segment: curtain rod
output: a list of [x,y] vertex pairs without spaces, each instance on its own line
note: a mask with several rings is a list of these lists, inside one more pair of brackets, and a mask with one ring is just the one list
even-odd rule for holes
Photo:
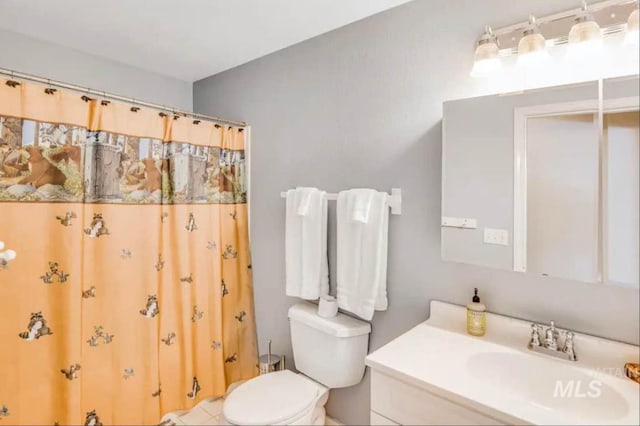
[[130,104],[134,106],[140,106],[154,109],[197,119],[202,119],[236,127],[243,128],[247,127],[247,123],[241,121],[237,121],[185,111],[163,105],[138,100],[134,98],[126,97],[89,88],[24,73],[2,68],[0,68],[0,74],[12,78],[30,81],[73,91],[87,95],[91,94],[105,99],[109,99]]

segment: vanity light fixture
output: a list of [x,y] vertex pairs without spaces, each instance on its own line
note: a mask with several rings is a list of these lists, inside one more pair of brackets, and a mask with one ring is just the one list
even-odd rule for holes
[[471,77],[476,77],[490,74],[500,69],[502,64],[499,55],[499,47],[498,40],[490,26],[486,26],[484,34],[477,40],[474,58],[474,64],[471,73]]
[[640,43],[640,22],[639,24],[640,16],[640,11],[637,7],[630,15],[627,22],[626,33],[624,44],[627,45],[635,46],[637,47]]
[[[567,64],[578,65],[580,70],[588,70],[601,73],[600,66],[605,62],[598,57],[604,53],[605,39],[615,41],[614,35],[623,33],[624,44],[633,46],[636,51],[640,44],[638,0],[600,0],[587,5],[585,1],[578,7],[538,18],[530,16],[528,21],[494,29],[488,28],[476,43],[473,68],[470,75],[474,77],[488,74],[511,63],[510,58],[514,58],[517,68],[536,68],[539,72],[544,72],[543,66],[551,65],[551,53],[561,52],[555,48],[565,45],[567,49]],[[622,63],[628,63],[631,59],[623,58]],[[617,51],[612,50],[616,55],[620,55]]]
[[518,56],[517,61],[517,66],[527,68],[540,65],[548,59],[549,55],[546,49],[546,40],[540,30],[535,18],[532,14],[529,18],[528,23],[523,32],[523,36],[518,43],[517,52]]

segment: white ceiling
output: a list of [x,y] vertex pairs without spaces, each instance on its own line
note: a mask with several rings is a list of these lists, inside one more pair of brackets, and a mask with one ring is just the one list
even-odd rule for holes
[[410,0],[102,0],[0,0],[0,28],[19,33],[151,71],[191,82],[225,70],[403,3]]

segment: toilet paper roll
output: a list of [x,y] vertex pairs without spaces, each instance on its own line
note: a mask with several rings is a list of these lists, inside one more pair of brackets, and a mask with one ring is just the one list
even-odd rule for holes
[[338,304],[336,298],[332,296],[326,295],[321,297],[319,300],[318,311],[318,315],[322,317],[327,318],[335,317],[338,312]]

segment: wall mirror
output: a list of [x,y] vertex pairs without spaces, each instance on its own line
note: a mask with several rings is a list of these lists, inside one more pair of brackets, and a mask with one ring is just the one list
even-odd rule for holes
[[443,143],[442,255],[447,260],[584,282],[612,284],[638,289],[640,256],[639,181],[640,149],[638,80],[636,76],[517,93],[451,101],[444,104]]

